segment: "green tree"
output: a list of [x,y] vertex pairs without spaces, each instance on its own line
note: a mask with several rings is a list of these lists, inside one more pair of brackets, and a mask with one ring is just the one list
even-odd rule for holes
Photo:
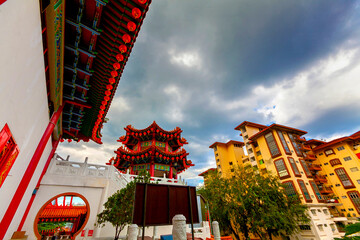
[[217,220],[225,234],[230,233],[238,240],[240,240],[242,233],[246,239],[249,239],[250,232],[262,238],[267,238],[272,239],[272,235],[290,235],[299,230],[299,222],[305,223],[309,221],[305,206],[301,204],[298,197],[286,197],[284,190],[278,179],[272,176],[265,176],[257,174],[252,168],[239,168],[235,170],[233,177],[226,178],[222,178],[217,172],[209,174],[206,179],[206,186],[198,191],[203,195],[209,202],[212,219]]
[[360,240],[360,236],[354,236],[356,235],[354,234],[358,235],[360,232],[360,223],[356,223],[354,224],[350,224],[345,227],[345,236],[341,238],[336,238],[336,240]]
[[107,201],[104,205],[104,210],[97,215],[97,221],[94,226],[104,227],[106,222],[110,222],[115,228],[115,235],[114,240],[118,240],[121,232],[128,223],[129,225],[132,221],[133,206],[134,202],[136,182],[141,182],[150,183],[150,177],[149,172],[145,171],[139,174],[135,179],[127,184],[126,187],[119,190],[109,197]]

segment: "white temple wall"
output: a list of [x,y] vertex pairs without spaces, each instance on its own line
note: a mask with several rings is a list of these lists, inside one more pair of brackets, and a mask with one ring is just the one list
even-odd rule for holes
[[[14,138],[20,150],[19,154],[6,179],[0,189],[0,197],[1,201],[0,210],[0,216],[3,216],[8,207],[39,142],[49,122],[49,116],[47,103],[46,82],[45,78],[40,15],[39,0],[12,0],[6,2],[0,6],[0,31],[1,35],[0,40],[0,130],[7,123]],[[47,159],[51,150],[51,143],[49,140],[35,172],[4,239],[9,239],[14,231],[16,231]]]
[[[75,192],[85,197],[89,204],[90,214],[87,222],[84,229],[90,229],[94,230],[94,236],[98,235],[97,234],[97,230],[94,225],[96,220],[97,210],[102,203],[100,197],[103,193],[104,189],[103,187],[98,187],[89,185],[80,187],[78,186],[62,186],[46,185],[42,185],[37,194],[33,205],[29,213],[29,216],[26,221],[24,225],[24,229],[29,236],[29,239],[36,239],[34,231],[34,222],[37,214],[43,205],[49,200],[55,196],[59,194],[70,192]],[[79,234],[76,239],[81,239],[80,234]],[[75,181],[78,179],[74,179],[74,183]]]

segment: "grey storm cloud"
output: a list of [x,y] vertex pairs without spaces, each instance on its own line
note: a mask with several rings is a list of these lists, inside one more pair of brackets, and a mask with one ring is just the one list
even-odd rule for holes
[[[153,0],[121,79],[116,95],[108,114],[109,122],[104,125],[103,134],[103,143],[116,147],[118,137],[125,134],[124,127],[129,124],[139,129],[147,127],[155,120],[164,129],[171,130],[177,126],[183,128],[183,136],[188,139],[189,158],[197,165],[187,175],[193,185],[200,180],[196,176],[201,169],[211,166],[209,159],[213,158],[212,150],[207,148],[212,142],[230,139],[241,140],[234,128],[241,122],[245,120],[268,124],[276,120],[284,121],[279,123],[301,128],[315,134],[329,135],[335,131],[334,127],[344,122],[348,124],[341,131],[360,127],[358,114],[351,114],[352,110],[360,113],[360,106],[356,107],[347,106],[347,101],[343,100],[336,106],[317,111],[324,106],[319,103],[324,100],[316,96],[317,88],[322,89],[328,86],[336,86],[335,74],[327,76],[325,60],[344,55],[346,60],[350,61],[344,71],[355,71],[360,61],[360,30],[359,1],[263,0],[199,0],[195,1],[171,0]],[[302,109],[310,103],[300,101],[307,98],[315,98],[319,105],[312,110],[316,116],[303,117],[301,112],[295,112],[297,108]],[[354,81],[344,80],[349,92],[348,96],[355,96],[351,86]],[[97,146],[98,150],[106,152],[106,157],[115,154],[107,148]],[[303,96],[300,100],[286,101],[282,96],[290,97]],[[75,144],[71,148],[76,149],[81,147]],[[329,76],[329,84],[323,81]],[[316,88],[308,87],[309,83],[313,84]],[[348,57],[347,50],[354,54]],[[298,75],[305,76],[303,81]],[[63,152],[70,149],[65,146]],[[91,143],[91,149],[96,147]]]

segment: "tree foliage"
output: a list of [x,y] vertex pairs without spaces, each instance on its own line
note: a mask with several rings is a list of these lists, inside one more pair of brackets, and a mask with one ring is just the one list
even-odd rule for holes
[[299,223],[306,223],[310,220],[307,214],[307,208],[299,202],[299,196],[287,197],[278,178],[271,176],[265,176],[257,174],[252,168],[239,168],[235,170],[233,177],[227,178],[222,178],[217,172],[211,173],[207,176],[205,187],[198,191],[208,200],[210,207],[210,212],[213,219],[218,221],[222,230],[227,234],[231,233],[235,238],[239,240],[242,234],[247,239],[249,239],[250,233],[254,234],[263,239],[267,238],[272,239],[272,236],[283,235],[291,235],[299,230]]
[[355,224],[350,224],[345,227],[345,236],[341,238],[336,238],[336,240],[360,240],[360,236],[357,235],[360,235],[360,223],[353,223]]
[[106,222],[110,222],[115,228],[115,235],[114,239],[117,240],[119,239],[120,232],[123,230],[126,225],[131,223],[132,221],[133,207],[135,195],[135,188],[137,182],[141,182],[150,183],[150,176],[148,172],[144,171],[139,174],[135,179],[127,184],[125,188],[120,189],[108,198],[107,202],[105,202],[103,211],[97,215],[97,221],[94,226],[104,227]]

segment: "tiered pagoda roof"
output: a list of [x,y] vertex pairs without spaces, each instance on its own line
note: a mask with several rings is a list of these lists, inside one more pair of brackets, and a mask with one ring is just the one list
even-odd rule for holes
[[128,149],[132,150],[135,145],[142,141],[148,141],[154,137],[158,141],[163,141],[163,142],[167,141],[169,145],[172,149],[172,151],[175,151],[184,145],[188,143],[185,138],[181,137],[182,130],[178,127],[171,131],[167,131],[163,129],[154,121],[150,126],[144,129],[139,130],[130,125],[124,128],[126,132],[126,136],[121,136],[118,141],[125,145]]
[[171,131],[167,131],[158,126],[155,120],[149,127],[140,130],[134,128],[130,125],[124,128],[126,131],[126,135],[119,138],[118,142],[120,142],[124,145],[117,149],[116,154],[116,158],[112,159],[114,162],[114,166],[118,168],[120,171],[124,171],[135,165],[152,163],[153,164],[160,164],[174,167],[177,173],[179,173],[194,165],[191,160],[187,160],[188,153],[181,147],[185,144],[188,144],[185,138],[180,137],[182,130],[178,127]]
[[[60,8],[64,6],[63,2],[54,7],[57,19],[62,18],[61,14],[65,11],[64,32],[56,32],[55,38],[60,40],[65,34],[64,45],[63,84],[55,93],[63,92],[61,101],[64,106],[61,131],[63,138],[86,141],[91,140],[101,144],[101,130],[103,123],[107,121],[106,115],[108,111],[127,61],[129,57],[150,4],[152,0],[66,0],[64,9]],[[50,81],[50,85],[58,86],[62,74],[58,71],[58,76]],[[43,33],[51,28],[44,23],[50,24],[52,20],[43,20]],[[48,40],[49,47],[53,43]],[[55,67],[50,64],[50,68]],[[50,100],[50,104],[55,101]]]

